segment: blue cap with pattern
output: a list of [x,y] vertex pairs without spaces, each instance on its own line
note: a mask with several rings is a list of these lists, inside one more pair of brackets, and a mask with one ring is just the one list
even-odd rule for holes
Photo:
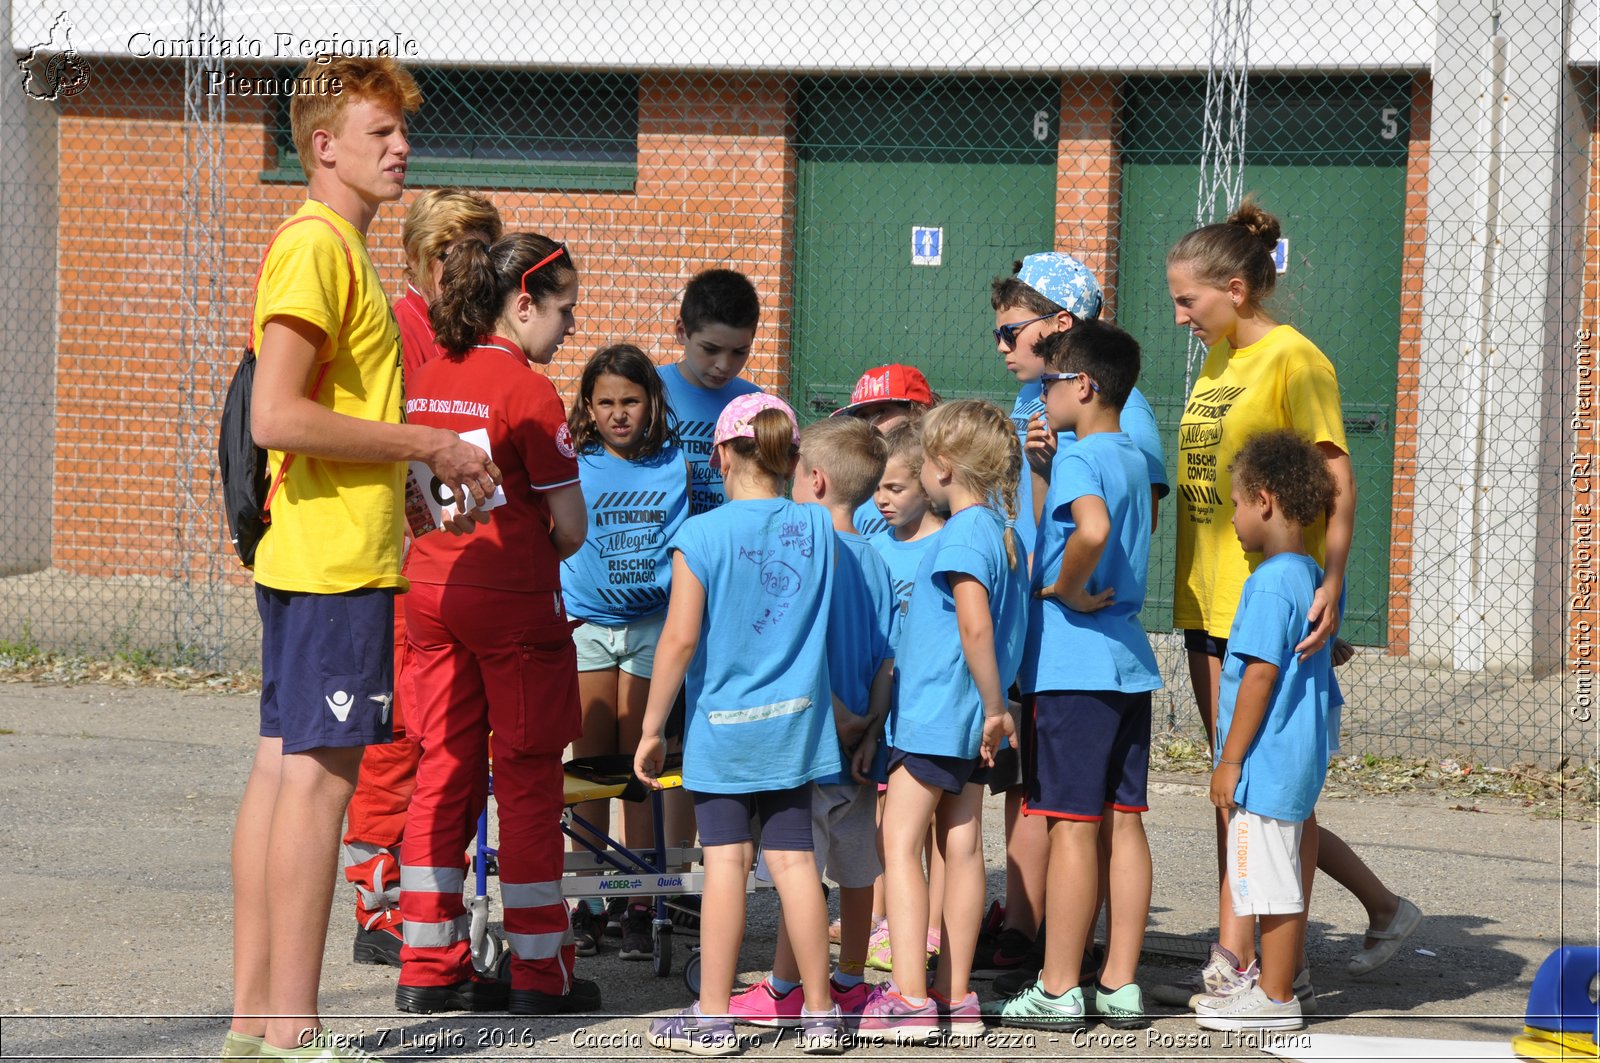
[[1099,316],[1103,303],[1103,292],[1092,272],[1077,258],[1063,252],[1046,252],[1029,255],[1023,259],[1017,278],[1045,297],[1079,318],[1091,319]]

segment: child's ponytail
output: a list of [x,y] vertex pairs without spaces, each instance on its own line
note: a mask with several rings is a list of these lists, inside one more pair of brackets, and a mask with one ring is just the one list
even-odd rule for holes
[[759,468],[763,473],[785,481],[790,478],[797,450],[793,442],[794,424],[786,414],[776,409],[762,410],[750,423],[754,433],[753,455]]

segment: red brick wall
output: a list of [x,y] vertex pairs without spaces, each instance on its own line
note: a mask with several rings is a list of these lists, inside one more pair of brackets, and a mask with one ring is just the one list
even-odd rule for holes
[[1117,147],[1117,81],[1111,78],[1069,78],[1064,81],[1061,95],[1060,126],[1056,187],[1055,248],[1075,255],[1094,272],[1106,292],[1108,318],[1114,314],[1120,207],[1120,162]]
[[[171,496],[179,427],[184,418],[178,327],[183,243],[181,73],[175,66],[130,65],[97,71],[97,79],[117,84],[116,103],[67,108],[61,119],[61,333],[57,381],[56,488],[52,513],[55,566],[84,574],[171,574],[177,562]],[[761,293],[764,313],[748,375],[766,387],[786,388],[794,168],[787,137],[791,85],[783,78],[664,75],[641,82],[637,182],[633,192],[539,192],[488,189],[511,229],[536,229],[567,240],[583,273],[578,332],[549,371],[566,392],[589,353],[602,344],[631,339],[663,362],[676,358],[672,328],[683,283],[703,268],[727,265],[747,272]],[[236,297],[228,318],[241,341],[253,271],[272,230],[304,197],[303,185],[263,184],[259,175],[272,164],[262,104],[229,99],[227,261],[219,263]],[[403,292],[402,204],[383,209],[368,235],[373,260],[395,296]],[[211,409],[231,372],[236,342],[230,339],[227,367],[196,396],[199,409]],[[207,453],[215,430],[210,420],[197,426]]]

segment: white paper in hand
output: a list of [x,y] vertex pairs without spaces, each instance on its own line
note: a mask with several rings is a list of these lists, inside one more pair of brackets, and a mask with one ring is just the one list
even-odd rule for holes
[[[475,508],[469,494],[461,505],[453,500],[457,485],[446,485],[436,477],[426,463],[413,461],[410,465],[411,473],[419,484],[426,485],[423,495],[435,526],[441,526],[468,510]],[[487,455],[492,453],[486,429],[477,429],[460,434],[460,438],[477,447]],[[497,485],[495,491],[484,503],[481,508],[486,511],[498,508],[506,503],[506,497],[502,486]]]

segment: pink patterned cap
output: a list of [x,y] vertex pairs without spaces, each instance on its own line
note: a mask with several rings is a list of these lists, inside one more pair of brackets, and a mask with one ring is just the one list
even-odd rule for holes
[[773,409],[781,411],[790,421],[793,444],[798,447],[800,438],[796,417],[792,408],[779,397],[765,392],[755,392],[742,395],[732,400],[722,411],[717,421],[710,460],[711,468],[720,470],[720,463],[716,447],[724,442],[741,438],[755,438],[753,422],[757,415],[766,410]]

